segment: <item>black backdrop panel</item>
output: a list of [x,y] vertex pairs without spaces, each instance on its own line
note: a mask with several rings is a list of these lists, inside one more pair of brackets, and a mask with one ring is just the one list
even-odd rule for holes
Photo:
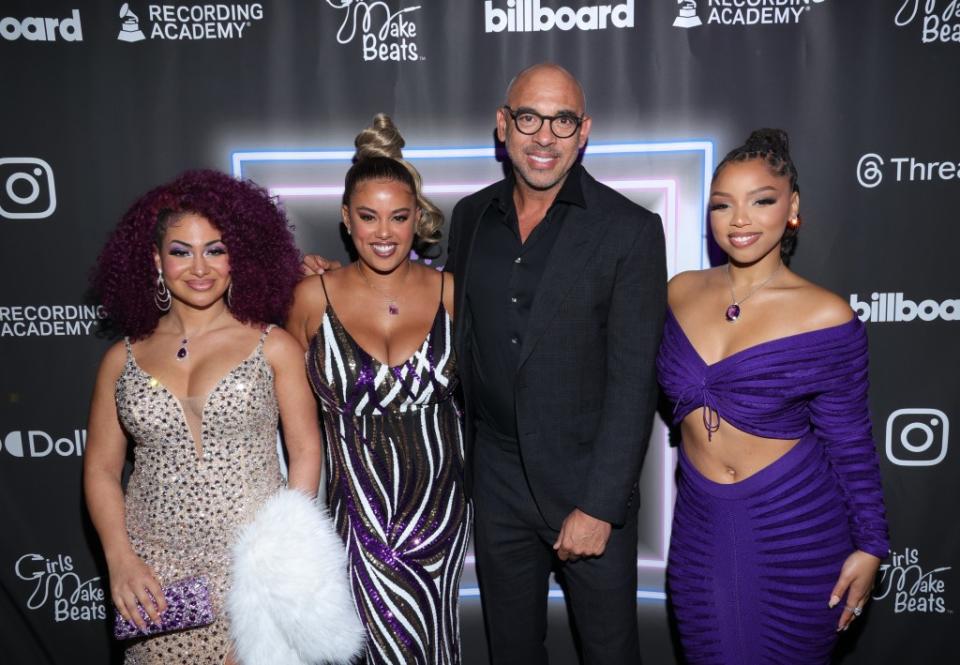
[[[960,558],[958,455],[949,424],[960,416],[959,285],[954,255],[960,238],[955,212],[960,201],[960,85],[960,4],[943,0],[518,0],[242,2],[51,2],[0,2],[0,467],[0,640],[9,663],[101,663],[120,656],[109,635],[104,566],[81,499],[80,476],[89,393],[105,341],[93,334],[98,312],[86,298],[86,276],[110,228],[138,194],[190,167],[211,167],[258,180],[282,198],[303,249],[346,258],[336,206],[354,135],[380,110],[392,115],[407,139],[408,157],[421,168],[430,193],[447,213],[458,198],[503,174],[493,144],[494,112],[513,73],[535,61],[557,60],[583,80],[595,126],[584,164],[596,175],[664,218],[670,273],[709,265],[704,223],[704,193],[714,164],[756,126],[780,126],[790,131],[802,186],[804,223],[794,268],[845,297],[868,325],[871,346],[873,419],[891,519],[894,553],[881,570],[874,605],[841,642],[842,663],[949,662],[960,650],[956,564]],[[663,600],[663,558],[669,534],[674,457],[658,424],[644,469],[640,536],[638,613],[646,663],[676,663]],[[464,662],[485,663],[481,613],[471,566],[463,582]],[[575,663],[562,597],[553,590],[549,644],[553,663]],[[442,266],[443,254],[423,259]]]

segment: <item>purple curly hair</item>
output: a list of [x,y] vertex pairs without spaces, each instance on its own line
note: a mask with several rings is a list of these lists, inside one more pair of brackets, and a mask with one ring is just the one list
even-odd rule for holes
[[193,213],[203,216],[220,231],[228,250],[232,288],[230,309],[235,318],[246,323],[282,323],[292,302],[293,289],[299,280],[300,255],[285,215],[267,191],[250,181],[240,181],[216,170],[198,170],[184,173],[170,183],[151,190],[133,204],[110,236],[92,273],[92,288],[106,312],[110,324],[135,340],[153,333],[161,314],[154,302],[157,276],[153,254],[164,229],[158,227],[158,220],[176,219],[178,213]]

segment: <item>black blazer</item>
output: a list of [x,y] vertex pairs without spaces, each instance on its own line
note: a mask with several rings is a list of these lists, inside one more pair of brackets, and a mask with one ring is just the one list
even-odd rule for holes
[[[519,440],[524,467],[533,495],[546,522],[556,529],[574,507],[617,526],[636,513],[639,472],[651,430],[657,395],[655,363],[666,307],[665,237],[660,218],[583,172],[580,180],[586,208],[571,205],[554,245],[532,306],[514,383]],[[468,491],[471,486],[473,444],[475,437],[470,313],[465,299],[475,232],[500,182],[462,199],[455,207],[450,225],[447,269],[455,274],[455,346],[464,396]]]

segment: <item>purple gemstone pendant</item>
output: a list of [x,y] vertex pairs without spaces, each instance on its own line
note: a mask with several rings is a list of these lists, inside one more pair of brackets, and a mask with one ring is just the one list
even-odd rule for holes
[[388,311],[390,315],[395,315],[393,316],[399,315],[399,310],[398,306],[394,303],[389,303],[388,306]]
[[182,339],[181,346],[176,353],[176,357],[178,361],[182,361],[187,357],[188,353],[186,346],[188,339]]
[[725,317],[728,322],[735,322],[740,316],[741,310],[738,304],[734,303],[727,308],[725,313]]

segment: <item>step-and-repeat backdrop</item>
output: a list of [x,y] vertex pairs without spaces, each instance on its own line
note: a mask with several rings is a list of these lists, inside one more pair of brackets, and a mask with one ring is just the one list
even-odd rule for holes
[[[111,226],[140,193],[188,168],[211,167],[256,180],[279,196],[295,226],[301,249],[346,258],[336,210],[354,136],[379,110],[391,114],[407,139],[407,156],[421,169],[428,191],[448,214],[458,198],[503,176],[493,135],[494,112],[512,75],[529,64],[550,59],[570,68],[583,82],[595,127],[583,162],[594,175],[661,215],[666,229],[670,273],[708,266],[714,257],[705,233],[705,197],[715,162],[757,126],[783,127],[790,132],[802,187],[803,226],[794,268],[845,297],[867,326],[871,345],[873,426],[885,485],[894,546],[878,577],[872,607],[841,642],[843,664],[945,662],[960,651],[960,580],[953,568],[960,558],[960,453],[949,423],[960,418],[960,281],[956,257],[960,240],[960,2],[941,0],[379,0],[99,2],[0,2],[0,550],[0,632],[3,663],[105,663],[121,654],[110,638],[106,572],[82,500],[80,477],[87,409],[96,366],[108,341],[97,335],[98,306],[86,295],[87,274]],[[672,511],[674,454],[659,423],[643,471],[637,595],[646,663],[677,663],[664,597],[664,563]],[[486,663],[477,583],[470,558],[462,585],[464,662]],[[576,663],[561,590],[552,587],[549,647],[554,663]],[[444,254],[420,259],[440,267]]]

